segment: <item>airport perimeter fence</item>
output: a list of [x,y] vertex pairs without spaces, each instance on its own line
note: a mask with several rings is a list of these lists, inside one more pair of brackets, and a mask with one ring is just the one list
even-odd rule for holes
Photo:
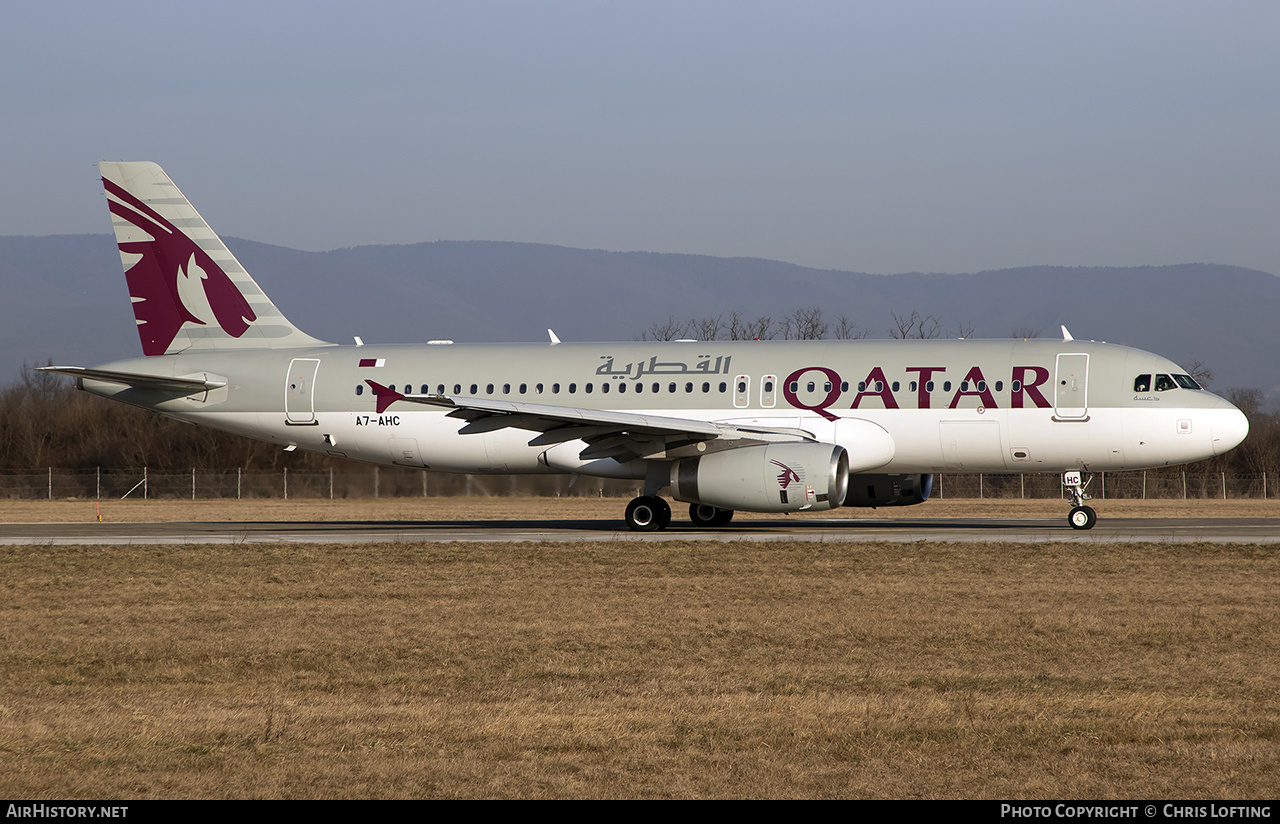
[[89,469],[0,470],[0,499],[97,500],[130,499],[347,499],[449,496],[621,497],[635,494],[636,483],[582,477],[575,484],[570,476],[465,475],[374,467],[360,471],[237,470],[212,472],[196,468],[181,472],[149,470],[103,468]]
[[[144,468],[132,469],[87,469],[0,470],[0,498],[61,500],[166,499],[263,499],[267,498],[346,499],[451,496],[629,497],[638,493],[639,483],[569,476],[460,475],[405,469],[372,468],[361,471],[210,471],[160,472]],[[1086,492],[1098,499],[1274,499],[1280,497],[1280,473],[1233,474],[1162,470],[1150,471],[1094,473]],[[970,474],[946,473],[934,475],[934,498],[1066,498],[1057,474]]]

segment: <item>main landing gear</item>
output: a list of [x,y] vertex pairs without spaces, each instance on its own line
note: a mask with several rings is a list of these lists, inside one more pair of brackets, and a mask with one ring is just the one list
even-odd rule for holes
[[[628,504],[625,514],[626,524],[630,530],[643,532],[663,530],[669,525],[672,515],[670,505],[662,497],[645,495],[635,498]],[[733,510],[723,509],[701,504],[691,504],[689,511],[690,518],[695,526],[706,528],[719,528],[727,525],[733,517]]]
[[690,519],[696,527],[717,528],[726,526],[731,520],[734,514],[733,510],[716,508],[712,506],[701,504],[691,504],[689,511]]
[[1063,484],[1068,490],[1073,506],[1068,517],[1068,523],[1075,530],[1087,530],[1093,528],[1097,520],[1097,514],[1093,508],[1083,503],[1092,498],[1083,491],[1092,477],[1082,483],[1080,471],[1070,471],[1063,474]]
[[628,528],[633,531],[647,532],[665,529],[671,519],[671,509],[665,500],[656,496],[641,496],[632,500],[628,505],[625,512],[625,518]]

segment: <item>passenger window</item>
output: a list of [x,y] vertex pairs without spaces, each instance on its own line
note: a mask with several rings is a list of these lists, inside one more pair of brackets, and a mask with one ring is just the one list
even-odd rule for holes
[[363,384],[358,384],[356,388],[356,395],[359,395],[358,396],[363,394]]
[[1177,385],[1169,375],[1161,374],[1156,376],[1155,383],[1155,391],[1160,392],[1175,389]]
[[1135,393],[1145,393],[1150,391],[1150,385],[1151,376],[1147,374],[1136,376],[1134,383],[1134,387],[1133,388]]

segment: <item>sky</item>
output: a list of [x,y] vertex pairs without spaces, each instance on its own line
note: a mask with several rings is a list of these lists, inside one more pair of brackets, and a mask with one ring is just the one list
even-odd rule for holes
[[761,257],[818,267],[876,273],[977,271],[1029,265],[1130,266],[1210,261],[1280,273],[1280,3],[1168,0],[788,2],[262,2],[120,2],[11,3],[0,34],[0,235],[106,232],[110,229],[95,165],[101,159],[158,161],[219,233],[306,250],[438,240],[511,240],[590,248]]

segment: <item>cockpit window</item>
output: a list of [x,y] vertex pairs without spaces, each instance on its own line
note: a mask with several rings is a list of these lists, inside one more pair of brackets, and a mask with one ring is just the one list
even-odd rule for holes
[[1163,374],[1158,374],[1155,380],[1155,391],[1160,392],[1175,389],[1177,385],[1171,376]]
[[1147,374],[1136,376],[1134,383],[1134,393],[1144,393],[1150,391],[1150,386],[1151,376]]
[[1175,374],[1173,377],[1179,386],[1185,389],[1199,390],[1203,388],[1190,376],[1185,374]]

